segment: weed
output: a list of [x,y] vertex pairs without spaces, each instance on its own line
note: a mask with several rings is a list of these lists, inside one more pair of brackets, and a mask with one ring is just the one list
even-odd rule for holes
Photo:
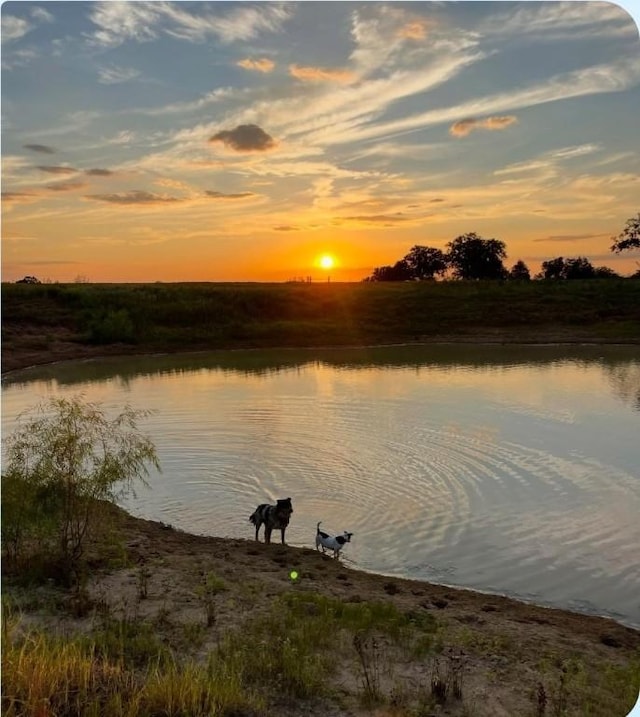
[[382,699],[380,687],[380,643],[374,636],[366,636],[361,633],[356,633],[353,638],[353,646],[357,655],[361,672],[361,679],[363,691],[362,698],[362,702],[364,706],[369,707],[379,703]]
[[210,572],[205,577],[202,583],[198,587],[196,591],[202,602],[205,611],[206,627],[212,627],[216,621],[216,603],[215,598],[218,594],[227,589],[226,583],[214,574]]

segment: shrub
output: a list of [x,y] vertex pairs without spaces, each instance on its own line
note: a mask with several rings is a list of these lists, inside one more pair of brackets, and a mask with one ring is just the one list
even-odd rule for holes
[[34,409],[5,441],[6,471],[2,476],[2,543],[10,567],[17,568],[34,557],[42,557],[44,551],[50,554],[54,574],[68,584],[77,577],[83,552],[104,501],[113,502],[134,491],[135,481],[145,482],[149,463],[159,468],[154,446],[150,439],[138,432],[137,421],[148,412],[134,410],[128,406],[113,419],[109,419],[99,407],[77,398],[53,398]]

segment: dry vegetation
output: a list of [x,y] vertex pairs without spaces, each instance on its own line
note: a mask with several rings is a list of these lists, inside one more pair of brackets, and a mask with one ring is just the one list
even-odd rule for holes
[[[324,715],[392,715],[400,717],[436,715],[501,716],[626,716],[640,689],[640,634],[612,621],[533,606],[499,597],[359,572],[313,550],[189,535],[159,523],[136,519],[109,505],[109,530],[93,542],[86,574],[76,589],[64,591],[51,585],[26,588],[14,580],[5,580],[3,622],[3,715]],[[293,568],[300,574],[295,582],[288,576]]]

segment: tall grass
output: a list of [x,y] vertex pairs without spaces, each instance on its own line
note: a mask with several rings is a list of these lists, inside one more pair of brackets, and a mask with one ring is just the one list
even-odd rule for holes
[[36,326],[44,333],[57,326],[74,333],[78,341],[97,344],[129,343],[156,349],[246,346],[332,345],[414,340],[426,337],[487,330],[513,330],[523,338],[536,329],[565,327],[598,337],[640,338],[640,281],[618,280],[502,282],[448,282],[325,284],[162,284],[2,285],[3,324],[10,327]]

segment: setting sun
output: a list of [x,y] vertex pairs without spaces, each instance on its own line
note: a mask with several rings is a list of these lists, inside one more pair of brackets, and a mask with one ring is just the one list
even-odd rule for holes
[[331,255],[325,254],[320,257],[319,262],[320,267],[327,270],[333,268],[335,264],[335,260]]

